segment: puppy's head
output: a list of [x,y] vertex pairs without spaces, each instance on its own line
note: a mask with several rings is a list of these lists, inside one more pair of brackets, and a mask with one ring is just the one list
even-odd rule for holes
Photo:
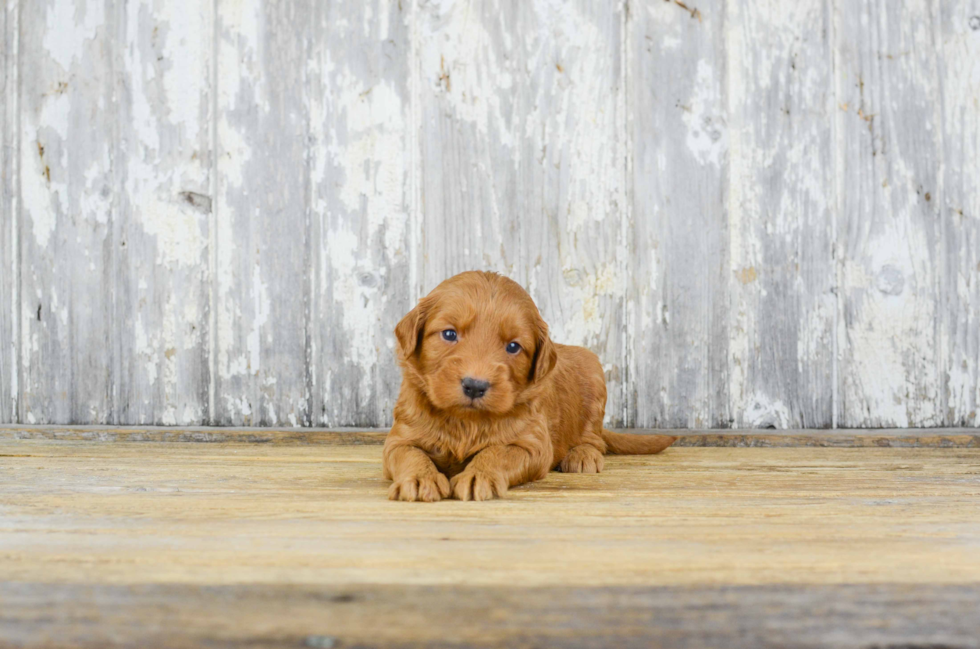
[[405,380],[413,382],[436,408],[461,416],[486,416],[506,414],[533,387],[539,385],[555,365],[557,358],[555,348],[548,336],[547,326],[530,297],[517,283],[494,273],[470,271],[455,276],[440,284],[400,321],[395,330]]

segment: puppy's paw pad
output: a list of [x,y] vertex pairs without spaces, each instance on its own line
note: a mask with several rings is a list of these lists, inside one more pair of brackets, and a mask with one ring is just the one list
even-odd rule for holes
[[593,474],[600,473],[604,467],[604,458],[602,453],[594,447],[589,445],[582,445],[571,448],[560,464],[560,468],[563,473],[586,473]]
[[450,482],[453,498],[465,501],[471,500],[478,501],[490,500],[496,497],[501,497],[507,492],[507,483],[502,475],[480,470],[466,470],[454,477]]
[[389,487],[388,496],[389,500],[435,502],[448,497],[451,493],[449,482],[445,475],[438,473],[434,475],[417,476],[406,478],[395,482]]

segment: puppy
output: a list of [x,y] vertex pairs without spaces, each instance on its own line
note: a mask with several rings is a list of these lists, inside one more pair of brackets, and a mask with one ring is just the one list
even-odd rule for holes
[[485,500],[504,495],[509,487],[542,478],[554,467],[570,473],[598,473],[603,469],[604,453],[649,454],[661,452],[676,440],[675,436],[618,434],[602,428],[607,391],[599,357],[585,348],[555,344],[549,339],[548,328],[529,295],[516,282],[494,273],[473,271],[459,274],[441,283],[398,323],[395,330],[403,381],[394,412],[394,424],[385,441],[383,456],[384,477],[393,481],[387,496],[393,500],[434,502],[452,496],[461,500]]

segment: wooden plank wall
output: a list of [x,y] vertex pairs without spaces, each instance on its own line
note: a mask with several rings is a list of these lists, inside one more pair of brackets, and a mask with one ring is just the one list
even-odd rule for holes
[[415,300],[448,275],[471,267],[502,271],[529,287],[560,342],[588,345],[600,355],[609,381],[608,423],[644,427],[878,427],[980,426],[980,0],[768,0],[628,0],[379,0],[342,2],[249,0],[4,0],[1,49],[0,422],[300,426],[386,425],[399,382],[390,331]]
[[940,139],[943,164],[938,179],[943,189],[939,209],[943,228],[938,249],[945,281],[939,306],[941,315],[946,379],[941,397],[946,409],[942,414],[943,420],[962,426],[980,426],[980,297],[980,0],[956,0],[940,4],[934,31],[936,44],[937,74],[941,96],[941,108],[933,123],[941,130]]
[[18,44],[16,27],[18,20],[16,2],[5,1],[0,7],[0,28],[3,34],[3,46],[0,50],[0,217],[0,307],[0,424],[15,421],[17,398],[17,343],[19,339],[17,314],[19,310],[15,293],[19,284],[19,268],[17,263],[16,249],[18,220],[14,216],[18,209],[16,194],[17,146],[17,69],[15,63]]

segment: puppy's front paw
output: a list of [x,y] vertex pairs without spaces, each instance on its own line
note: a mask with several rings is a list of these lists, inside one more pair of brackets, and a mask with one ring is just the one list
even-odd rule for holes
[[587,444],[583,444],[578,446],[571,448],[566,456],[560,463],[560,468],[563,473],[600,473],[604,466],[604,460],[603,455],[599,450],[592,446]]
[[497,473],[478,469],[467,469],[452,478],[450,484],[455,499],[466,501],[470,500],[481,501],[501,497],[506,493],[508,485],[504,476]]
[[432,475],[413,476],[396,481],[390,486],[387,497],[391,500],[435,502],[448,497],[452,492],[448,479],[441,472]]

